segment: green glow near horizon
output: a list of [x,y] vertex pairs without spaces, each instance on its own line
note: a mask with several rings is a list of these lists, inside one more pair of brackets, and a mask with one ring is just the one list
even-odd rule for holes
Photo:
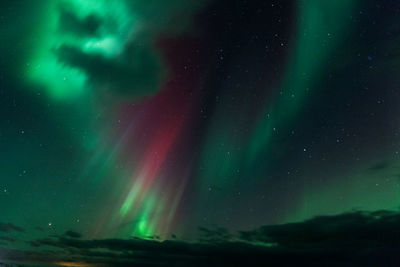
[[146,194],[145,199],[142,201],[141,208],[137,217],[138,219],[138,224],[134,226],[133,232],[132,234],[139,237],[146,237],[151,236],[154,234],[155,228],[155,218],[151,217],[154,215],[154,210],[156,202],[156,198],[151,193],[147,193],[149,194]]
[[[301,200],[294,211],[289,213],[284,220],[286,222],[297,222],[309,219],[315,216],[326,215],[336,215],[345,212],[351,212],[355,210],[371,211],[380,210],[385,210],[400,211],[400,186],[399,188],[397,173],[392,170],[387,170],[383,173],[371,174],[361,168],[361,170],[355,170],[350,172],[346,175],[347,179],[343,179],[332,178],[318,185],[306,185],[302,193]],[[388,177],[386,180],[381,176]]]

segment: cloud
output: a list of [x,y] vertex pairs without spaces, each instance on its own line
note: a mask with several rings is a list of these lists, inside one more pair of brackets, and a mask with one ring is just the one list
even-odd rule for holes
[[398,263],[397,251],[400,246],[400,212],[384,211],[364,212],[359,211],[332,216],[319,216],[303,222],[264,226],[248,231],[241,231],[236,235],[230,234],[225,228],[208,229],[200,227],[201,241],[191,242],[179,240],[170,240],[160,241],[135,238],[127,239],[108,239],[90,240],[80,239],[81,235],[72,231],[68,231],[62,235],[27,241],[32,246],[32,251],[13,250],[0,248],[0,255],[6,255],[5,260],[29,263],[34,262],[44,264],[62,262],[69,262],[111,266],[128,266],[132,265],[149,266],[159,265],[164,266],[199,266],[266,265],[300,265],[315,266],[328,265],[332,266],[377,265],[392,266]]
[[78,239],[82,237],[82,234],[79,233],[74,231],[68,230],[70,231],[66,231],[64,234],[65,237],[70,238],[74,238]]
[[338,244],[351,248],[366,244],[369,246],[380,246],[388,242],[392,243],[397,242],[400,235],[400,229],[398,226],[400,222],[400,216],[397,212],[381,210],[383,211],[363,212],[359,211],[332,216],[320,216],[303,222],[277,225],[264,226],[251,231],[244,231],[240,232],[240,238],[245,241],[254,242],[275,243],[282,247],[292,247],[297,248],[306,246],[311,247],[316,247],[328,249],[336,247]]
[[197,228],[200,232],[200,238],[199,240],[203,242],[210,242],[227,241],[231,240],[234,236],[229,233],[228,229],[220,227],[218,227],[214,229],[209,229],[202,227]]
[[0,221],[0,232],[8,232],[6,233],[14,231],[22,233],[25,232],[25,231],[26,230],[21,227],[15,225],[11,223],[1,223]]

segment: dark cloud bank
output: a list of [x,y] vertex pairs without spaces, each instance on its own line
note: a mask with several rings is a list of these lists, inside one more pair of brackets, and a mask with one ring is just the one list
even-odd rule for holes
[[[388,211],[365,212],[357,211],[334,216],[320,216],[303,222],[278,225],[263,226],[253,230],[232,234],[223,228],[210,229],[199,228],[201,236],[197,242],[186,242],[173,238],[162,242],[155,239],[113,239],[91,240],[84,239],[80,233],[68,231],[62,235],[26,241],[31,246],[32,250],[13,250],[3,246],[0,250],[4,263],[17,263],[23,266],[60,265],[67,263],[83,264],[83,266],[203,266],[360,266],[400,266],[400,213]],[[13,226],[4,229],[6,233],[10,229],[20,232],[22,228]]]

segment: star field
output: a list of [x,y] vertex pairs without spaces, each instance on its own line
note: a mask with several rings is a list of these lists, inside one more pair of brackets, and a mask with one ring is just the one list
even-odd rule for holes
[[[400,4],[393,0],[377,1],[341,0],[245,1],[209,0],[191,1],[131,0],[37,0],[2,1],[0,12],[0,115],[0,233],[0,257],[12,261],[20,256],[9,251],[33,250],[44,264],[50,261],[40,256],[44,246],[67,247],[69,239],[88,243],[76,245],[92,249],[99,247],[118,252],[107,240],[137,240],[153,242],[217,242],[233,241],[265,248],[288,243],[268,226],[279,225],[289,232],[294,222],[298,232],[303,225],[318,224],[318,216],[340,220],[349,216],[364,220],[397,216],[400,200],[400,135],[399,20]],[[61,256],[56,256],[51,262],[68,262]]]

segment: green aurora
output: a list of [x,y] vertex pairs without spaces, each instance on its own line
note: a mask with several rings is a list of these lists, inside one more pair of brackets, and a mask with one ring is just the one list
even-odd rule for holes
[[[22,0],[2,2],[0,76],[1,96],[0,155],[0,222],[7,222],[29,229],[24,233],[16,231],[11,237],[17,242],[1,242],[8,249],[30,249],[29,241],[49,235],[60,235],[69,230],[78,231],[87,239],[126,238],[136,237],[149,240],[196,239],[199,225],[209,228],[223,227],[233,232],[252,229],[264,225],[303,222],[320,215],[337,215],[354,211],[374,212],[379,210],[398,211],[400,201],[398,85],[398,37],[383,35],[400,29],[396,16],[380,14],[382,7],[377,1],[301,0],[284,3],[237,3],[232,6],[225,1],[143,0],[41,0],[37,2]],[[254,244],[272,246],[257,240]]]

